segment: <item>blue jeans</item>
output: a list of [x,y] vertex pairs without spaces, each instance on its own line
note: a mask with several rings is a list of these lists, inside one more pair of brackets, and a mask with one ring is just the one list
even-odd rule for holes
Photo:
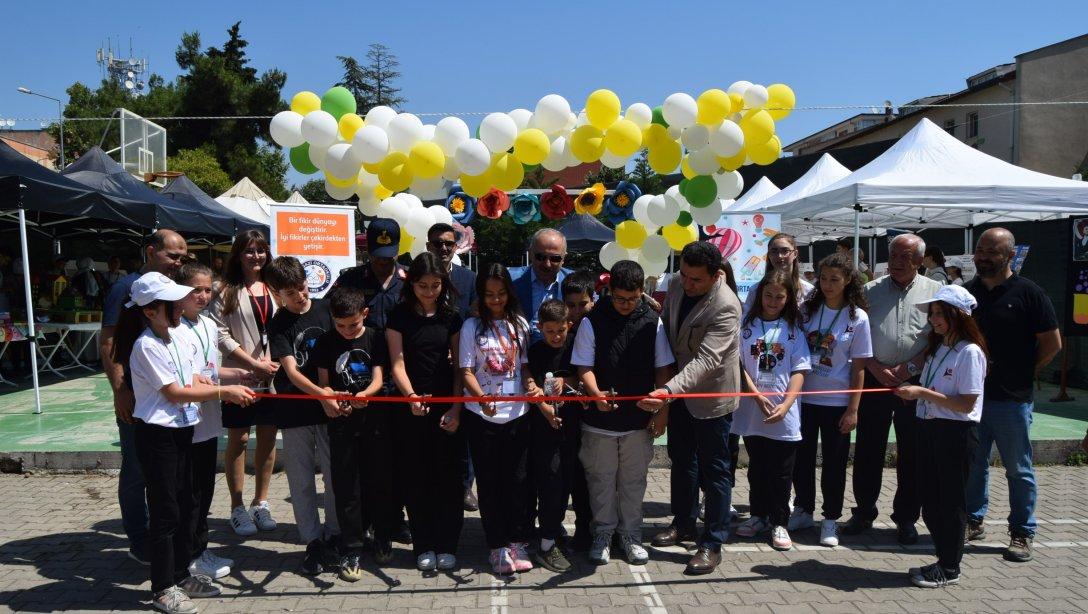
[[1037,489],[1033,466],[1033,453],[1029,434],[1032,421],[1033,403],[1021,403],[1013,401],[984,401],[982,416],[978,431],[979,448],[974,457],[967,483],[967,511],[972,521],[981,522],[986,515],[988,504],[988,482],[989,454],[995,442],[1004,467],[1009,489],[1010,511],[1008,522],[1010,532],[1034,537],[1036,526],[1034,511],[1037,495]]
[[118,482],[118,497],[123,528],[133,550],[144,556],[149,523],[149,514],[146,496],[146,484],[135,446],[135,425],[117,420],[121,451],[121,467]]
[[717,549],[729,538],[731,491],[733,484],[729,443],[732,415],[706,419],[698,419],[691,416],[682,401],[676,401],[669,412],[667,450],[672,465],[670,477],[671,499],[674,526],[685,533],[694,531],[698,514],[698,496],[700,485],[705,495],[705,528],[699,544]]

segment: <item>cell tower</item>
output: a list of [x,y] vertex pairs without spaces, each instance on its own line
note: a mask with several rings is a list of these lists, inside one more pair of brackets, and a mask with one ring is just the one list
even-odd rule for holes
[[122,87],[136,95],[141,95],[146,87],[145,76],[148,70],[148,62],[146,58],[136,58],[133,53],[130,39],[129,58],[119,57],[120,51],[115,55],[112,42],[108,40],[106,48],[99,48],[96,53],[96,60],[102,71],[102,77],[114,81]]

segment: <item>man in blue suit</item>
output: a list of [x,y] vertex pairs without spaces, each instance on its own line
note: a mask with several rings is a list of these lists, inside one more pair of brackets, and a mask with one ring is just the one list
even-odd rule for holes
[[476,275],[471,269],[453,263],[457,240],[456,231],[451,225],[443,223],[436,223],[428,230],[427,248],[446,268],[450,275],[451,281],[458,294],[457,308],[462,319],[468,318],[477,300],[475,287]]
[[529,267],[518,267],[509,269],[519,304],[530,322],[531,344],[543,338],[538,327],[537,312],[541,304],[549,298],[563,300],[560,288],[563,278],[572,271],[562,267],[566,254],[566,239],[559,231],[548,228],[537,231],[533,236],[529,248],[530,263]]

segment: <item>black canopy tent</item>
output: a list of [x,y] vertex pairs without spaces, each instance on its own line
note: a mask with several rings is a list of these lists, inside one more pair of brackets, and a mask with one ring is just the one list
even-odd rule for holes
[[232,236],[239,231],[251,229],[261,230],[267,236],[269,227],[256,221],[233,212],[203,191],[187,177],[183,175],[171,181],[169,185],[163,190],[161,195],[190,211],[198,211],[207,216],[226,217],[230,218],[233,222],[235,230],[231,234]]
[[615,236],[614,230],[608,227],[591,215],[585,214],[575,214],[570,216],[555,228],[565,237],[568,251],[577,253],[598,251],[604,244],[614,240]]

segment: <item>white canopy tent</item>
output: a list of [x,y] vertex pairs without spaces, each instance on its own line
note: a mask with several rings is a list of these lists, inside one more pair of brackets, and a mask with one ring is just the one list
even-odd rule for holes
[[295,190],[286,200],[285,203],[302,204],[309,204],[309,202],[301,195],[299,191]]
[[780,192],[782,190],[765,176],[759,180],[727,209],[724,213],[737,213],[749,211],[761,211],[760,203]]
[[215,199],[215,200],[229,209],[248,218],[266,225],[270,224],[270,203],[275,202],[247,177],[243,177],[240,181]]

